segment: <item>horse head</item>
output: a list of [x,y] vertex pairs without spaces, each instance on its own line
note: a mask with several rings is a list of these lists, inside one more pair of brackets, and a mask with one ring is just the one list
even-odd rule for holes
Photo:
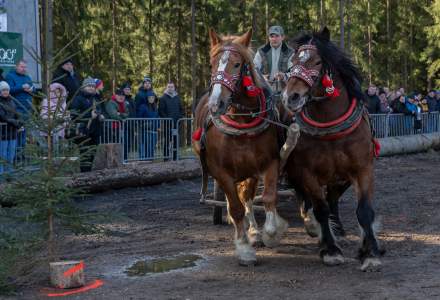
[[248,48],[252,37],[252,29],[240,36],[235,36],[221,37],[211,28],[209,32],[211,44],[210,58],[211,72],[211,83],[208,104],[208,108],[213,115],[220,115],[226,113],[229,106],[233,101],[234,97],[241,92],[242,86],[242,80],[244,75],[249,72],[249,68],[252,63],[252,57]]
[[300,39],[296,41],[297,45],[295,54],[292,59],[293,66],[288,70],[287,75],[288,80],[282,94],[283,105],[288,109],[294,111],[300,110],[307,102],[311,100],[313,94],[314,97],[323,97],[326,93],[325,88],[321,83],[323,75],[327,72],[326,67],[318,47],[315,43],[325,44],[330,43],[330,33],[326,26],[322,31],[314,35],[306,41]]

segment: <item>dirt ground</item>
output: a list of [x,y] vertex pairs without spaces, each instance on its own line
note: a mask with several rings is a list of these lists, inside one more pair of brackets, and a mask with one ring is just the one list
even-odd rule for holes
[[[82,201],[82,205],[93,211],[115,212],[127,217],[104,225],[112,232],[109,236],[65,237],[63,245],[64,259],[85,259],[88,282],[100,278],[104,283],[102,287],[65,299],[304,299],[440,299],[440,198],[440,152],[378,159],[376,165],[375,200],[376,212],[382,220],[380,239],[387,251],[383,259],[383,267],[380,272],[364,273],[359,270],[360,263],[355,259],[359,242],[357,221],[355,215],[356,203],[352,189],[343,196],[341,204],[341,216],[348,234],[343,249],[347,261],[343,266],[329,267],[322,264],[318,255],[317,239],[309,237],[304,231],[295,201],[283,201],[280,205],[280,213],[289,220],[290,226],[280,246],[274,249],[261,248],[257,250],[258,265],[254,267],[240,267],[234,255],[232,238],[233,230],[232,225],[215,226],[212,222],[212,208],[200,205],[198,196],[200,179],[148,187],[119,190],[97,195]],[[140,277],[127,277],[123,271],[134,262],[140,259],[174,256],[182,253],[200,255],[204,258],[196,267]],[[11,299],[44,299],[39,286]],[[264,215],[259,213],[258,218],[261,225],[264,221]]]

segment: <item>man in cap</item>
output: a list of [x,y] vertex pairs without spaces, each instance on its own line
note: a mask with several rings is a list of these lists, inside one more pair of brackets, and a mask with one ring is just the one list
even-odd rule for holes
[[269,39],[269,43],[260,47],[257,51],[254,60],[255,67],[264,75],[276,92],[281,88],[276,86],[276,81],[283,80],[287,71],[292,65],[291,61],[295,51],[284,42],[285,37],[283,28],[277,25],[275,26],[271,26],[268,31]]
[[53,77],[53,82],[57,82],[63,85],[66,89],[68,93],[67,99],[69,103],[76,95],[75,95],[78,91],[81,85],[81,81],[78,75],[75,73],[72,59],[67,59],[61,63],[55,71]]
[[[11,70],[6,76],[6,80],[10,87],[10,94],[16,101],[17,111],[19,114],[21,119],[25,122],[29,120],[33,111],[32,99],[32,95],[35,91],[35,87],[33,85],[31,77],[27,73],[27,64],[25,60],[22,59],[17,62],[15,70]],[[18,149],[23,150],[26,144],[26,131],[24,130],[18,133],[18,137],[17,144]],[[19,159],[24,158],[20,154]]]

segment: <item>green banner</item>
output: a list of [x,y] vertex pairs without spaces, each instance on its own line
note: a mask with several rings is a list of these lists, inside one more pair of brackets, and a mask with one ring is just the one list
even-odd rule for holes
[[18,33],[0,32],[0,67],[3,71],[4,78],[10,70],[15,68],[17,61],[23,58],[23,47],[22,34]]

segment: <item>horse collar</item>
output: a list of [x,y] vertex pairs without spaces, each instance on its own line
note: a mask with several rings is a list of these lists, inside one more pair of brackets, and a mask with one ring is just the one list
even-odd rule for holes
[[349,108],[342,116],[332,121],[323,123],[312,120],[308,114],[304,111],[297,113],[296,118],[297,122],[300,126],[303,132],[312,136],[325,140],[336,140],[348,135],[356,129],[360,125],[364,111],[364,107],[362,103],[355,98],[353,98]]

